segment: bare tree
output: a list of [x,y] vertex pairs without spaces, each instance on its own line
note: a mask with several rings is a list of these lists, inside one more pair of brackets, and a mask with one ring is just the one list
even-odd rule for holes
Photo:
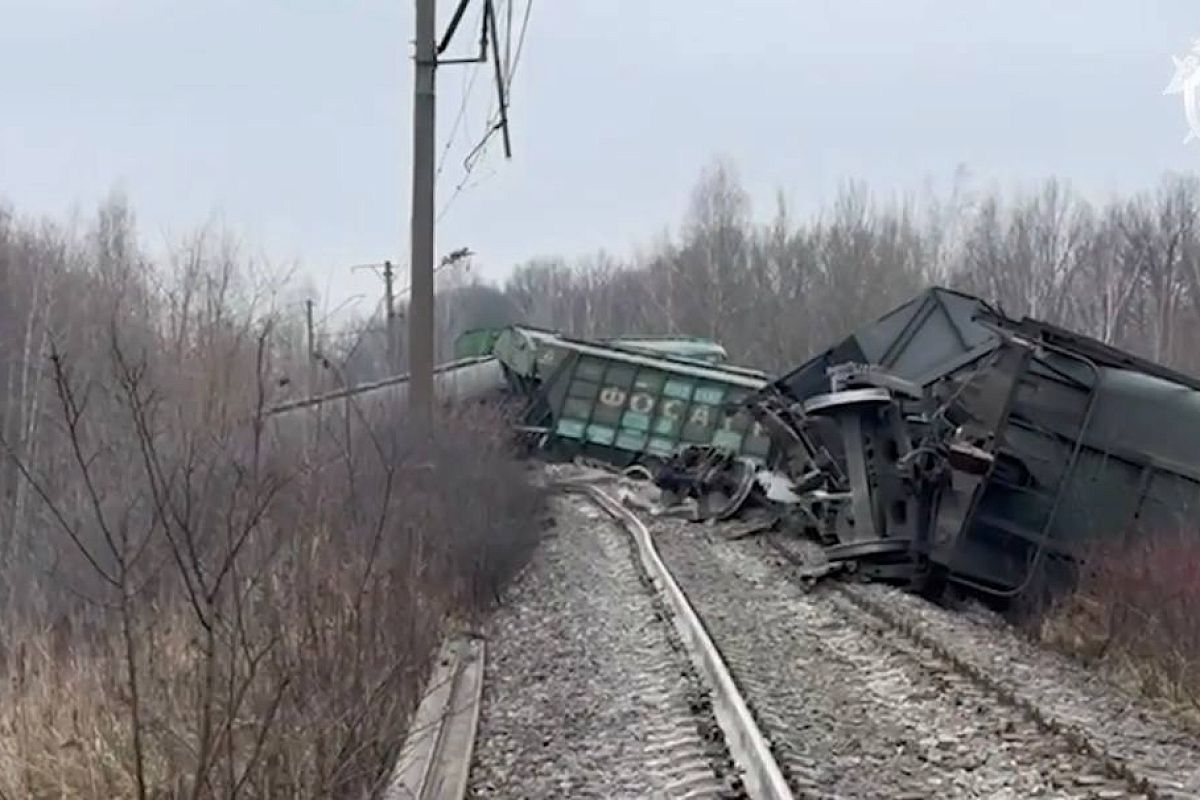
[[[159,270],[138,251],[130,213],[108,205],[86,235],[28,228],[0,217],[0,302],[24,313],[1,316],[0,472],[4,519],[17,519],[23,530],[4,529],[8,560],[0,565],[0,687],[0,796],[174,797],[189,798],[373,796],[388,773],[446,620],[480,614],[536,542],[539,495],[515,468],[499,423],[478,412],[450,424],[438,450],[407,436],[393,409],[367,409],[341,417],[270,419],[266,413],[303,342],[293,309],[277,309],[277,287],[259,275],[230,240],[202,231],[176,251],[172,270]],[[459,500],[465,491],[477,499],[468,509]]]

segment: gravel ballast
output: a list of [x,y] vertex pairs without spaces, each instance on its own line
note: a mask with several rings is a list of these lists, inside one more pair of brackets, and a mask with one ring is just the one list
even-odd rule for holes
[[650,522],[659,551],[708,628],[772,744],[797,796],[861,798],[1026,798],[1119,798],[1144,796],[1075,739],[1051,730],[1022,704],[1010,702],[939,653],[906,636],[829,585],[806,592],[752,540],[725,541],[717,529],[668,519]]
[[554,500],[556,523],[490,623],[482,707],[470,779],[469,797],[737,798],[732,766],[703,688],[677,642],[671,622],[635,560],[630,538],[613,520],[582,497],[565,497]]
[[[1178,722],[1150,704],[1104,679],[1099,673],[1058,653],[1029,641],[998,615],[973,605],[966,609],[953,610],[934,605],[899,589],[881,584],[837,584],[838,591],[852,602],[889,623],[892,627],[954,665],[1010,702],[1021,707],[1048,728],[1071,738],[1116,772],[1160,799],[1200,798],[1200,740]],[[813,555],[813,548],[797,539],[778,534],[757,539],[764,557],[789,568],[777,559],[777,548],[807,560]]]

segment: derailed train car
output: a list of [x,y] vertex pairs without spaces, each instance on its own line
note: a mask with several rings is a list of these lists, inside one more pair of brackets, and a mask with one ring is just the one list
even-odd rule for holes
[[[510,326],[505,328],[470,330],[457,337],[454,346],[454,359],[434,367],[434,395],[439,403],[447,405],[477,400],[485,401],[512,398],[524,399],[536,388],[542,375],[552,366],[551,352],[544,346],[559,337],[555,332],[524,326]],[[313,419],[317,417],[338,419],[356,413],[374,414],[389,409],[403,409],[407,402],[409,375],[401,374],[376,381],[358,384],[316,395],[296,398],[277,403],[268,410],[278,426],[296,420]]]
[[[764,430],[745,413],[725,412],[725,404],[739,401],[768,384],[765,373],[725,364],[726,352],[718,343],[690,337],[666,336],[586,340],[531,326],[515,325],[507,328],[467,331],[455,343],[456,360],[436,368],[435,391],[444,402],[483,401],[515,401],[522,409],[517,431],[543,455],[566,457],[583,455],[622,465],[666,459],[688,444],[718,447],[758,464],[767,460],[771,444]],[[403,375],[322,395],[280,403],[270,410],[274,426],[285,437],[301,429],[363,413],[370,415],[405,405],[409,377]]]
[[619,465],[667,460],[687,446],[718,447],[756,464],[766,461],[771,449],[767,432],[746,413],[731,408],[767,384],[768,376],[755,370],[719,363],[724,350],[700,340],[654,339],[589,341],[556,334],[517,332],[509,338],[502,336],[495,344],[497,356],[506,363],[518,365],[524,374],[536,378],[522,427],[547,455],[590,456]]
[[[271,429],[281,439],[298,441],[305,435],[324,426],[338,427],[354,419],[363,418],[377,423],[382,422],[396,409],[405,409],[410,377],[404,374],[373,382],[361,384],[317,395],[284,401],[269,407],[267,414]],[[504,396],[508,391],[509,385],[504,366],[493,356],[476,356],[459,359],[436,367],[434,375],[434,395],[438,402],[449,405],[474,400],[487,400]]]
[[870,578],[901,583],[926,592],[937,592],[949,582],[1003,601],[1070,579],[1072,568],[1100,538],[1147,534],[1193,523],[1200,496],[1200,381],[1089,339],[1032,319],[1011,320],[976,297],[934,287],[753,394],[743,405],[768,431],[778,453],[771,465],[791,483],[786,515],[800,531],[822,543],[829,561],[850,566]]

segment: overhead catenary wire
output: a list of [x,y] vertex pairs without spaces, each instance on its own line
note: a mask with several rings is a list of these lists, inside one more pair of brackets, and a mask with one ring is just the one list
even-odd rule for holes
[[[443,257],[442,261],[432,270],[435,275],[450,267],[458,265],[462,259],[454,259],[451,255]],[[387,262],[369,262],[353,265],[350,269],[373,269],[381,267]],[[374,310],[367,318],[372,318],[378,315],[383,309],[387,298],[381,298],[377,302]],[[411,286],[407,284],[394,291],[394,298],[398,299],[404,295],[410,290]],[[395,266],[400,267],[401,263],[393,262]]]
[[512,56],[512,48],[511,44],[512,40],[513,16],[513,0],[505,0],[505,16],[506,20],[505,31],[505,74],[509,75],[511,70]]
[[441,221],[448,212],[456,199],[464,193],[477,187],[493,177],[498,173],[493,169],[476,179],[468,183],[466,178],[459,184],[455,188],[454,192],[443,205],[437,216],[437,221]]
[[511,158],[512,153],[507,111],[507,76],[505,75],[500,53],[498,24],[497,26],[494,4],[489,0],[485,0],[484,8],[485,16],[485,22],[495,45],[493,56],[494,71],[500,121],[500,129],[503,134],[505,156]]
[[463,159],[463,172],[450,197],[447,199],[437,217],[439,222],[445,215],[451,206],[465,190],[473,188],[495,175],[495,170],[474,181],[470,181],[471,176],[487,152],[487,148],[496,132],[502,128],[502,121],[496,118],[495,112],[490,112],[487,130]]
[[[448,29],[438,42],[437,37],[436,0],[415,0],[415,43],[413,83],[411,202],[409,220],[409,272],[411,281],[407,348],[411,382],[407,400],[410,412],[418,427],[433,430],[435,319],[435,276],[434,255],[436,227],[468,183],[466,175],[439,214],[436,208],[437,185],[439,172],[436,132],[437,107],[436,88],[437,66],[447,63],[478,63],[488,60],[489,37],[493,46],[490,55],[495,74],[497,98],[506,156],[511,158],[511,145],[508,125],[506,91],[511,81],[508,53],[501,54],[502,45],[495,14],[495,0],[483,0],[479,57],[442,59],[441,54],[448,48],[471,0],[460,0]],[[468,176],[473,167],[472,160],[466,163]],[[392,298],[389,269],[388,297]],[[511,42],[511,30],[506,33],[505,41]],[[389,309],[389,328],[394,318]],[[389,335],[389,345],[396,338]]]
[[515,54],[507,72],[507,80],[511,97],[511,87],[513,78],[519,65],[520,59],[525,41],[528,27],[533,0],[526,0],[525,8]]
[[506,155],[511,156],[511,150],[508,137],[507,114],[507,99],[508,89],[511,83],[511,77],[506,74],[501,62],[498,30],[492,3],[488,0],[483,7],[485,33],[490,36],[495,45],[493,55],[497,92],[491,104],[497,111],[489,111],[487,129],[481,139],[468,153],[463,161],[465,174],[459,185],[461,187],[483,153],[494,134],[498,131],[503,131],[505,138],[505,147]]
[[[463,160],[463,173],[435,218],[435,223],[442,220],[459,197],[467,190],[476,187],[494,175],[494,171],[474,181],[469,180],[485,154],[496,132],[504,132],[506,155],[511,156],[508,138],[507,113],[514,76],[519,65],[529,27],[533,0],[526,0],[515,50],[511,47],[514,16],[514,0],[504,0],[503,15],[505,19],[504,47],[502,48],[496,19],[495,0],[484,0],[480,12],[479,21],[481,33],[481,60],[473,64],[469,78],[464,78],[465,87],[459,109],[435,170],[435,181],[444,172],[449,152],[453,147],[468,110],[470,98],[483,60],[487,58],[487,43],[490,35],[497,87],[497,93],[491,104],[494,110],[489,111],[486,130],[477,142],[467,153]],[[462,0],[455,11],[451,28],[439,46],[439,53],[448,47],[450,36],[459,25],[469,0]]]
[[[458,132],[467,116],[469,103],[482,62],[471,64],[471,69],[464,73],[463,80],[462,96],[459,108],[441,155],[436,171],[436,176],[440,177],[445,168],[447,157],[457,138]],[[486,33],[484,12],[482,7],[479,14],[478,27]],[[484,42],[481,40],[481,52],[485,52]]]
[[[495,7],[490,0],[486,1],[482,10],[484,30],[490,29],[494,46],[493,50],[494,66],[497,71],[497,93],[492,100],[486,130],[463,159],[463,172],[451,193],[436,216],[436,220],[440,222],[463,193],[479,185],[495,175],[495,170],[472,182],[471,177],[486,154],[490,143],[497,132],[504,132],[506,141],[506,154],[508,154],[507,131],[507,112],[515,73],[519,65],[529,26],[533,0],[526,0],[515,51],[511,47],[512,38],[511,31],[513,0],[506,0],[505,15],[507,24],[505,53],[502,62],[499,34],[495,20]],[[472,82],[479,72],[477,68],[473,71]],[[458,123],[457,119],[453,131],[457,133]],[[446,151],[452,146],[452,142],[447,142]],[[465,109],[465,101],[460,113]]]
[[444,170],[449,153],[457,137],[458,131],[466,118],[469,100],[479,73],[479,66],[475,65],[469,72],[464,74],[462,99],[459,110],[452,125],[437,166],[436,174],[439,178]]

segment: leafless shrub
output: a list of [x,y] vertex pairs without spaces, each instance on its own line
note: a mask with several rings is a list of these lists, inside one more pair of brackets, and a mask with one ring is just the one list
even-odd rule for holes
[[246,276],[228,250],[191,242],[178,282],[154,281],[131,245],[125,216],[104,214],[75,275],[97,291],[65,318],[47,311],[27,349],[42,378],[0,408],[35,415],[37,448],[31,447],[26,416],[0,429],[0,450],[9,492],[23,486],[23,506],[0,577],[0,797],[352,797],[376,794],[388,775],[437,642],[451,624],[468,624],[491,605],[535,543],[539,494],[527,483],[498,426],[482,411],[443,419],[433,440],[405,428],[403,416],[311,420],[300,437],[280,437],[267,413],[281,352],[279,319],[257,288],[238,285]]
[[1189,709],[1193,715],[1200,719],[1200,620],[1195,613],[1200,604],[1200,538],[1194,530],[1180,529],[1139,533],[1124,541],[1097,544],[1088,554],[1080,571],[1075,590],[1048,610],[1038,626],[1042,639],[1085,661],[1106,671],[1147,696]]
[[[263,410],[282,384],[291,395],[381,375],[387,349],[376,322],[363,321],[364,335],[319,350],[342,365],[337,380],[308,360],[299,308],[280,308],[275,288],[255,280],[235,246],[207,232],[188,240],[160,271],[138,250],[131,211],[116,198],[83,230],[23,220],[0,208],[0,674],[0,796],[351,796],[370,792],[385,773],[433,644],[447,624],[469,623],[491,604],[532,547],[537,498],[495,432],[504,426],[476,411],[445,419],[433,443],[406,430],[399,418],[364,411],[305,420],[298,434],[282,436]],[[1014,200],[966,188],[945,204],[880,203],[862,186],[851,186],[812,219],[795,219],[780,200],[770,221],[759,225],[731,164],[721,161],[697,183],[683,230],[626,259],[602,253],[575,263],[548,257],[519,268],[500,293],[459,286],[462,304],[442,295],[443,343],[464,326],[517,319],[579,334],[678,333],[719,338],[735,361],[777,371],[789,368],[934,280],[981,293],[1012,313],[1032,313],[1186,370],[1200,368],[1193,342],[1200,333],[1200,186],[1194,178],[1167,177],[1157,191],[1095,205],[1055,181]],[[1185,612],[1195,577],[1129,569],[1168,556],[1136,550],[1093,558],[1079,593],[1048,622],[1076,650],[1160,693],[1194,698],[1196,630]],[[1167,566],[1196,563],[1186,548]]]

